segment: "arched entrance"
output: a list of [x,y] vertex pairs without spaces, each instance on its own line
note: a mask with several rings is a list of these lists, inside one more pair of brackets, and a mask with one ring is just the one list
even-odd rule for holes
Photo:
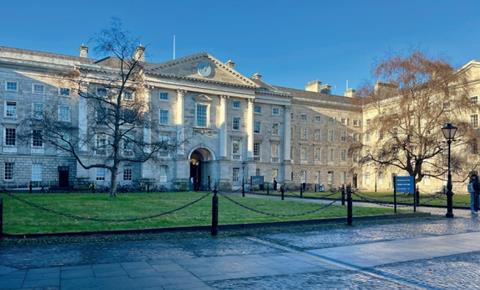
[[193,151],[190,155],[189,159],[190,165],[190,182],[192,189],[196,191],[203,190],[207,190],[211,189],[212,180],[211,179],[211,162],[213,159],[212,155],[208,149],[202,148],[198,148]]

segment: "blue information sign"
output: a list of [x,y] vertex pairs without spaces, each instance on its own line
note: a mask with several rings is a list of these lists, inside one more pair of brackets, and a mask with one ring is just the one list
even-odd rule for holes
[[395,189],[397,193],[409,193],[413,194],[415,193],[415,189],[414,178],[413,176],[395,176]]

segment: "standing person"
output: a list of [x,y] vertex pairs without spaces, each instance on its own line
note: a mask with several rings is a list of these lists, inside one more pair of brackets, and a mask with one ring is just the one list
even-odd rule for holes
[[273,180],[273,187],[274,191],[277,191],[277,182],[275,177]]
[[478,176],[475,172],[471,172],[467,189],[470,195],[470,207],[472,215],[477,215],[478,213],[478,201],[479,183]]

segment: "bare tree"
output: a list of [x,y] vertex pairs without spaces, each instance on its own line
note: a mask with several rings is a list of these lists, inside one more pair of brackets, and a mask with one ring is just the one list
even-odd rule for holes
[[98,61],[91,65],[80,65],[70,74],[61,80],[70,86],[72,95],[78,96],[79,107],[87,107],[87,113],[84,120],[78,120],[88,124],[86,128],[62,121],[54,105],[51,110],[46,110],[42,118],[34,117],[28,121],[28,128],[35,128],[41,132],[44,142],[52,145],[58,149],[69,153],[84,169],[103,168],[111,173],[110,186],[110,196],[116,196],[117,190],[117,178],[121,165],[125,163],[143,163],[155,157],[159,151],[172,150],[177,147],[177,141],[169,139],[153,141],[143,137],[144,128],[151,128],[151,122],[148,93],[145,88],[144,77],[143,46],[137,47],[138,42],[122,29],[120,22],[113,20],[112,27],[104,30],[94,39],[96,44],[95,49],[97,53],[107,55],[104,59]]
[[478,104],[470,99],[469,90],[468,75],[463,71],[457,71],[446,61],[439,59],[433,59],[420,52],[414,52],[405,57],[399,56],[393,57],[377,65],[374,71],[374,76],[378,80],[375,86],[364,86],[359,93],[363,95],[364,111],[367,119],[363,146],[356,146],[362,149],[364,155],[361,161],[364,164],[373,163],[378,169],[394,168],[405,171],[419,182],[426,176],[443,179],[446,171],[445,160],[445,140],[441,132],[441,127],[447,122],[451,122],[459,127],[452,152],[453,170],[458,173],[471,170],[477,160],[476,154],[467,157],[467,148],[476,151],[477,139],[477,133],[468,120],[468,112],[478,108]]

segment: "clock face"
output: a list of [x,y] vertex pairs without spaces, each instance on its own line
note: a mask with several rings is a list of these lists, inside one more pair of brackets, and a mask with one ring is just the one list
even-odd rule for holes
[[210,63],[205,61],[201,62],[200,61],[197,65],[197,73],[201,76],[205,77],[209,77],[212,74],[213,70],[213,69]]

